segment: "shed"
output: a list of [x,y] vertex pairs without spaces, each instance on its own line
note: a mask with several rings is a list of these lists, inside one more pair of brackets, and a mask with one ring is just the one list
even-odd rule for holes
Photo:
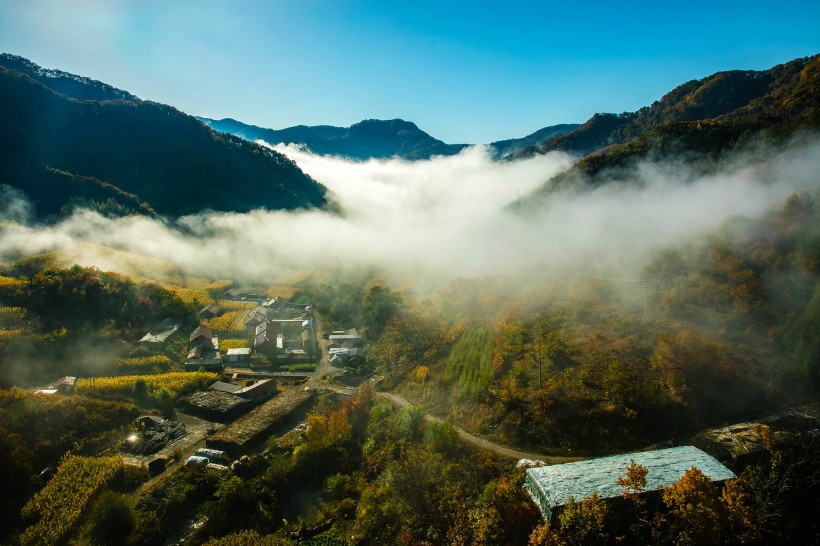
[[214,347],[214,337],[210,329],[203,325],[199,325],[190,335],[189,338],[191,347]]
[[73,376],[64,376],[52,384],[53,388],[63,394],[74,394],[77,378]]
[[254,338],[254,342],[253,344],[254,348],[257,353],[276,353],[279,348],[277,342],[277,337],[271,335],[266,332],[263,332]]
[[617,482],[618,477],[626,475],[627,465],[633,460],[648,469],[646,492],[658,491],[677,482],[689,468],[696,466],[713,481],[718,482],[737,477],[734,473],[708,454],[693,446],[683,446],[673,448],[624,454],[557,465],[526,469],[525,487],[546,519],[550,521],[554,512],[566,505],[571,497],[579,501],[596,493],[603,499],[620,498],[624,490]]
[[214,303],[212,303],[201,309],[198,315],[200,319],[207,319],[216,317],[221,315],[222,311],[221,307]]
[[233,394],[240,390],[242,387],[233,384],[220,381],[217,381],[208,387],[209,389],[224,392]]
[[265,379],[240,389],[234,392],[235,395],[247,399],[256,399],[263,398],[272,394],[276,391],[277,382],[273,379]]
[[223,363],[230,364],[236,366],[243,366],[247,367],[249,365],[251,356],[251,348],[235,348],[228,350],[223,358]]

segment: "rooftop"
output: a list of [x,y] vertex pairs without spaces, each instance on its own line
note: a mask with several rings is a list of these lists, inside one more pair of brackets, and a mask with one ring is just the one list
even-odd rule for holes
[[596,493],[602,498],[611,498],[621,496],[623,489],[617,482],[618,477],[626,475],[626,467],[632,459],[648,469],[646,491],[658,490],[673,484],[680,479],[687,470],[694,466],[698,467],[703,473],[714,481],[721,481],[737,477],[734,473],[706,453],[693,446],[683,446],[673,448],[624,454],[570,463],[527,469],[527,479],[530,484],[536,486],[550,507],[564,506],[571,497],[579,501]]

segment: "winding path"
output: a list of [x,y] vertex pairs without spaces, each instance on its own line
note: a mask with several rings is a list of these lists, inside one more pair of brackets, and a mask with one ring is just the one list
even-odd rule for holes
[[[460,438],[477,446],[502,456],[517,459],[529,459],[542,461],[548,465],[559,464],[581,460],[581,457],[553,456],[533,453],[516,450],[475,435],[468,432],[459,427],[454,427]],[[377,392],[376,395],[380,397],[388,400],[402,407],[410,407],[412,404],[404,398],[396,394],[384,392]],[[428,413],[425,413],[425,418],[430,421],[443,424],[443,420]]]

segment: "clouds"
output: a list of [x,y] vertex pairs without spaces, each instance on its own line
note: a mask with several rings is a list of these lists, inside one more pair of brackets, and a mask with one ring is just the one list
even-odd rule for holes
[[[170,262],[192,274],[263,283],[301,268],[330,268],[351,271],[379,269],[398,278],[412,277],[442,279],[512,273],[527,269],[594,267],[623,273],[638,271],[656,251],[682,241],[695,240],[713,230],[732,214],[756,216],[778,205],[792,192],[819,189],[815,173],[820,171],[820,145],[812,143],[786,149],[762,162],[736,163],[708,176],[697,176],[682,163],[641,163],[620,179],[588,191],[558,193],[547,197],[536,214],[520,215],[506,208],[508,204],[528,194],[550,177],[570,167],[572,159],[560,153],[512,162],[492,162],[483,147],[470,148],[456,156],[413,162],[398,159],[351,162],[343,159],[316,156],[292,146],[276,147],[295,160],[300,167],[330,189],[338,212],[318,211],[283,212],[257,211],[244,214],[208,213],[185,217],[172,224],[140,216],[109,220],[89,211],[79,211],[54,226],[27,226],[19,215],[0,234],[0,259],[60,248],[77,251],[76,244],[92,243]],[[111,259],[83,247],[81,262],[111,269]]]

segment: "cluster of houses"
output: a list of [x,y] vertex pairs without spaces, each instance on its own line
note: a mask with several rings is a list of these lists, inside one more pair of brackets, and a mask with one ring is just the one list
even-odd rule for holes
[[356,367],[365,362],[365,356],[362,337],[354,330],[346,331],[335,331],[331,333],[325,333],[324,338],[330,341],[330,346],[328,350],[329,362],[332,366],[341,368],[350,367]]
[[[250,347],[230,349],[223,355],[219,350],[219,340],[205,325],[198,326],[190,335],[189,353],[185,363],[185,369],[195,371],[201,369],[208,371],[220,371],[226,365],[234,367],[250,367],[253,361],[261,362],[264,358],[269,363],[282,363],[309,362],[315,360],[318,350],[311,307],[292,303],[278,297],[263,301],[250,312],[244,324],[250,338]],[[218,305],[212,304],[199,311],[200,319],[214,318],[222,312]]]

